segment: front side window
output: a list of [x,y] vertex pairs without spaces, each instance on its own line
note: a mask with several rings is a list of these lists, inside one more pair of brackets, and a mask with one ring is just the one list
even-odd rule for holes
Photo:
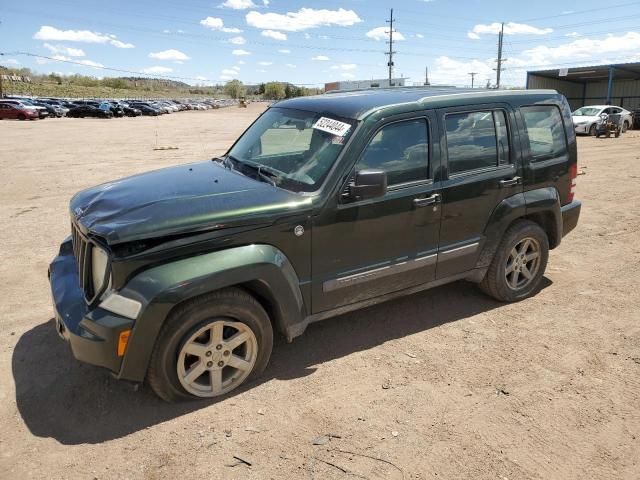
[[558,107],[550,105],[539,105],[535,106],[522,107],[521,109],[528,136],[532,159],[540,161],[559,157],[567,153],[567,144],[563,121]]
[[268,110],[248,129],[226,155],[240,166],[240,172],[243,165],[259,172],[259,176],[267,173],[276,185],[294,191],[314,191],[319,187],[355,129],[355,121],[348,119],[324,116],[318,113],[275,107]]
[[494,167],[510,163],[510,151],[509,136],[505,112],[501,110],[449,114],[445,116],[446,136],[449,174],[452,175],[464,172]]
[[364,151],[355,170],[361,170],[370,169],[386,171],[388,186],[424,180],[428,179],[429,139],[426,119],[416,119],[418,120],[404,121],[390,124],[380,129]]

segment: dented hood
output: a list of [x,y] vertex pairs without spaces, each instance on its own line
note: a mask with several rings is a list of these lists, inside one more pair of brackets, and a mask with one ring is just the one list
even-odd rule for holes
[[71,215],[85,232],[98,235],[111,244],[171,235],[212,230],[233,226],[270,223],[279,213],[292,212],[311,204],[309,199],[255,180],[229,170],[212,161],[197,163],[172,167],[126,178],[87,189],[75,195],[70,202]]

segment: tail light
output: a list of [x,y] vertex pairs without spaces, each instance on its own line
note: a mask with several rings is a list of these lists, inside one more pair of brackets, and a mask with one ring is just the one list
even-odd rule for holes
[[571,164],[569,168],[570,180],[571,184],[570,185],[570,189],[568,199],[569,203],[573,201],[575,195],[577,183],[577,162]]

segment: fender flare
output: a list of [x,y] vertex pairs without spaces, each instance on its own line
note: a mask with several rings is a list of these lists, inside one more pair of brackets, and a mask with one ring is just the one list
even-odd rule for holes
[[554,248],[559,245],[562,234],[562,219],[559,195],[555,187],[546,187],[519,193],[502,200],[493,211],[487,223],[484,233],[484,245],[477,262],[476,268],[485,268],[489,266],[504,234],[509,226],[516,220],[520,218],[529,218],[540,224],[545,230],[549,237],[550,248]]
[[118,378],[140,382],[144,379],[156,340],[163,325],[174,307],[186,301],[223,288],[258,282],[262,288],[273,293],[272,314],[275,328],[289,337],[288,332],[303,321],[307,314],[297,275],[292,265],[283,252],[273,246],[264,244],[256,244],[222,250],[179,260],[148,269],[135,276],[120,292],[124,296],[140,301],[143,306],[140,314],[134,325]]

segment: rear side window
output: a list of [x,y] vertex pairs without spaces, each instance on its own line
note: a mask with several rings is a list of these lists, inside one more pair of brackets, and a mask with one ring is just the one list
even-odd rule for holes
[[429,139],[426,119],[418,119],[389,124],[381,129],[374,137],[366,148],[357,166],[357,170],[370,169],[379,169],[387,172],[388,185],[394,185],[424,180],[428,179]]
[[501,110],[491,111],[483,111],[445,115],[445,119],[449,174],[451,175],[468,171],[490,168],[510,163],[510,153],[509,136],[505,112]]
[[567,154],[567,144],[563,121],[558,107],[551,105],[539,105],[537,106],[530,106],[521,108],[529,140],[531,156],[534,161],[540,161],[559,157]]

